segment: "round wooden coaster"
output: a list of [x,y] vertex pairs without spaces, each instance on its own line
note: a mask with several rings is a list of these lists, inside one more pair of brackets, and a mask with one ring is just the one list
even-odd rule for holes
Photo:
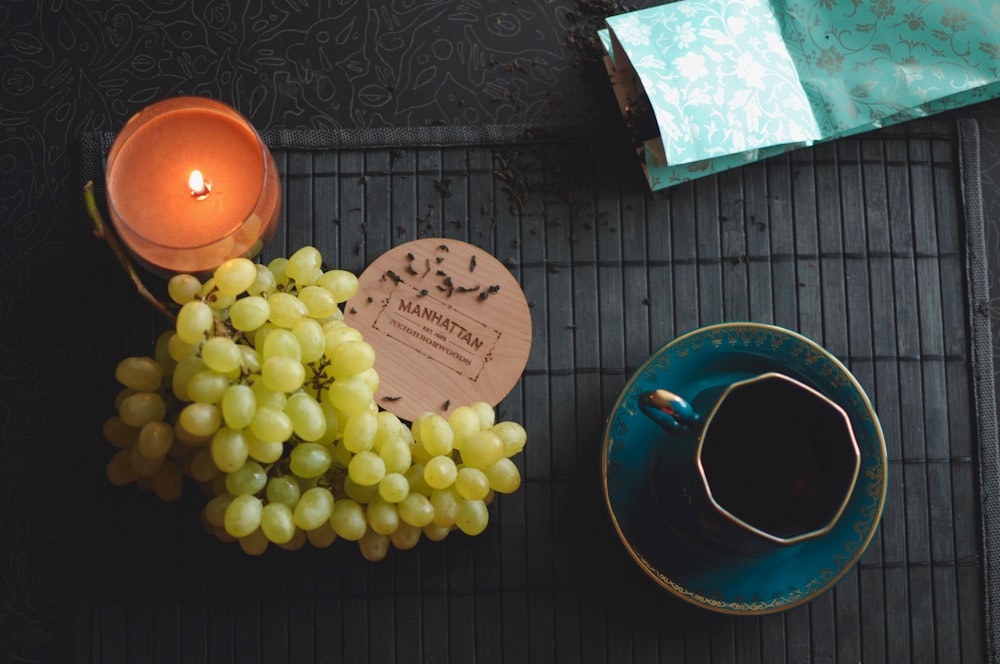
[[375,350],[380,383],[376,398],[378,405],[408,422],[427,411],[447,416],[454,408],[482,400],[494,406],[507,395],[524,371],[531,346],[532,331],[529,308],[522,289],[508,269],[494,257],[475,245],[451,239],[424,238],[395,247],[376,259],[359,277],[359,293],[345,305],[345,322],[358,329]]

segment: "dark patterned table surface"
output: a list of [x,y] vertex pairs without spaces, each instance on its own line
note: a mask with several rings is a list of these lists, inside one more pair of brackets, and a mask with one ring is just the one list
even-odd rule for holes
[[[94,378],[73,371],[94,335],[114,334],[87,316],[88,298],[102,296],[88,290],[88,270],[79,260],[80,243],[92,242],[80,212],[75,150],[79,136],[97,130],[117,130],[131,114],[155,100],[181,94],[209,95],[235,105],[258,127],[273,129],[364,128],[496,124],[554,125],[575,122],[605,122],[616,115],[593,35],[604,16],[633,7],[615,1],[441,0],[404,1],[322,0],[167,2],[120,2],[7,0],[0,7],[0,271],[5,281],[0,293],[0,382],[0,660],[15,662],[64,662],[69,648],[70,574],[66,488],[78,482],[66,444],[89,444],[94,435],[73,425],[86,420],[78,396]],[[988,102],[951,114],[979,120],[988,248],[992,260],[1000,253],[1000,103]],[[993,269],[993,292],[1000,295],[1000,269]]]

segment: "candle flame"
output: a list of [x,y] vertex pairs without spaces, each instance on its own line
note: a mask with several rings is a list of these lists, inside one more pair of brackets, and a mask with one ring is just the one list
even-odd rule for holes
[[211,188],[208,182],[206,182],[201,172],[196,169],[191,172],[188,182],[188,186],[192,196],[200,200],[208,196],[210,192]]

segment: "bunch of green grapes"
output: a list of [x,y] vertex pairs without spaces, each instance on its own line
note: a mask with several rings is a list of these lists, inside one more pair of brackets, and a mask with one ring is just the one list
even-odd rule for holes
[[201,515],[204,527],[223,541],[237,541],[246,553],[258,556],[272,544],[288,549],[329,546],[338,538],[358,542],[363,557],[373,561],[385,556],[391,544],[400,549],[413,548],[422,537],[439,541],[456,529],[475,536],[487,527],[492,496],[517,490],[522,478],[512,458],[524,448],[528,436],[518,422],[496,422],[492,405],[482,402],[459,406],[448,417],[428,412],[409,423],[378,407],[374,397],[379,383],[374,350],[343,318],[342,305],[358,291],[357,277],[344,270],[323,270],[319,250],[306,246],[287,258],[278,258],[264,266],[242,257],[225,262],[205,283],[191,275],[177,275],[168,282],[168,294],[179,307],[175,328],[159,336],[153,357],[127,357],[118,364],[115,376],[124,387],[115,400],[117,413],[104,423],[105,438],[118,448],[107,465],[108,479],[117,486],[135,483],[167,501],[178,498],[188,477],[209,496]]

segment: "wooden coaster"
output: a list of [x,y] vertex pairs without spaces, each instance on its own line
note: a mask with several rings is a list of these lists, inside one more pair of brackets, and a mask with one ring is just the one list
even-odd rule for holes
[[494,257],[479,247],[454,239],[424,238],[393,248],[375,260],[360,276],[359,293],[345,305],[345,322],[358,329],[375,350],[380,383],[376,398],[378,405],[408,422],[427,411],[447,416],[452,409],[481,400],[495,405],[507,395],[524,371],[531,346],[532,331],[529,309],[522,289],[508,269]]

